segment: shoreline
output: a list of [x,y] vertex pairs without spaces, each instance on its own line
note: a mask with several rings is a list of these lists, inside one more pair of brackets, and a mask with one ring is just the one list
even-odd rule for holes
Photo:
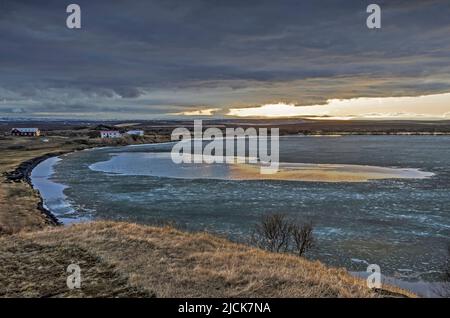
[[[6,180],[10,182],[24,182],[34,191],[35,191],[39,198],[39,201],[36,208],[39,212],[43,214],[46,220],[48,220],[50,225],[55,226],[61,226],[65,224],[49,209],[45,206],[43,197],[38,189],[34,187],[32,182],[31,177],[32,172],[36,166],[48,159],[58,157],[67,154],[85,150],[105,147],[105,145],[97,145],[99,146],[86,147],[82,147],[71,150],[53,152],[49,153],[33,158],[26,160],[21,163],[12,171],[4,173]],[[108,145],[108,147],[115,147],[117,146]],[[119,146],[124,146],[122,145],[116,145]]]
[[5,177],[7,181],[14,182],[25,182],[32,190],[36,192],[39,198],[39,201],[37,206],[37,210],[42,213],[45,217],[50,223],[50,225],[59,226],[63,224],[49,209],[45,207],[44,199],[39,190],[34,187],[31,180],[31,174],[34,168],[38,165],[46,160],[51,158],[60,156],[64,154],[77,151],[78,150],[72,151],[61,151],[53,153],[49,153],[27,160],[23,162],[14,170],[10,172],[5,173]]
[[41,163],[49,159],[76,152],[81,151],[109,147],[124,147],[131,146],[150,145],[160,143],[165,143],[166,141],[154,142],[142,144],[132,144],[132,143],[124,145],[121,144],[117,145],[108,145],[102,144],[89,147],[81,147],[69,150],[52,152],[26,160],[20,163],[14,170],[4,173],[5,179],[10,182],[24,182],[38,195],[39,199],[36,209],[48,220],[50,225],[55,226],[61,226],[65,224],[49,209],[45,206],[43,197],[38,189],[34,187],[31,178],[32,170]]

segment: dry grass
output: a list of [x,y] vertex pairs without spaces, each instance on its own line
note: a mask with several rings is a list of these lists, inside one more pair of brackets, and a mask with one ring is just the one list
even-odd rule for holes
[[66,138],[57,137],[49,138],[49,142],[42,142],[42,138],[12,137],[4,137],[0,142],[0,149],[2,156],[0,156],[0,234],[9,234],[24,230],[42,229],[49,224],[49,219],[40,211],[37,208],[40,199],[37,193],[25,182],[7,182],[6,178],[3,174],[14,169],[22,162],[48,153],[74,150],[74,146],[68,147],[64,145]]
[[37,210],[37,206],[40,200],[36,192],[34,191],[25,183],[19,182],[21,183],[0,183],[0,234],[11,234],[23,230],[41,229],[50,224],[48,218],[41,212]]
[[[28,230],[41,229],[48,225],[52,221],[37,208],[40,199],[37,193],[25,182],[8,182],[4,174],[17,168],[22,162],[51,153],[69,152],[96,146],[129,144],[134,143],[156,142],[167,139],[167,136],[162,136],[155,134],[136,140],[131,138],[109,141],[98,139],[90,139],[86,137],[67,137],[57,136],[35,137],[11,137],[9,136],[0,138],[0,235],[15,233],[21,230]],[[42,142],[45,138],[48,142]]]
[[[0,281],[2,282],[0,290],[0,297],[130,297],[150,297],[154,295],[138,288],[129,287],[127,278],[116,272],[112,266],[103,262],[97,257],[74,245],[60,245],[56,244],[51,246],[41,245],[23,240],[8,241],[4,242],[0,259],[2,266],[0,270]],[[82,268],[83,288],[77,289],[68,289],[66,283],[67,276],[66,269],[69,263],[76,263]]]
[[[22,233],[0,239],[0,255],[8,255],[1,261],[17,266],[12,270],[3,270],[0,280],[5,281],[7,286],[15,286],[19,284],[21,288],[9,288],[15,292],[0,291],[0,295],[11,296],[19,290],[25,295],[41,295],[44,289],[46,295],[66,296],[61,281],[65,282],[64,266],[74,262],[79,263],[84,273],[102,272],[101,268],[126,280],[127,288],[132,291],[142,291],[150,295],[155,293],[157,297],[379,297],[380,295],[367,289],[364,281],[349,275],[345,270],[329,268],[318,262],[313,262],[291,255],[271,253],[235,243],[204,233],[185,233],[169,227],[152,227],[126,223],[108,222],[92,222],[65,227],[49,228],[43,231]],[[45,259],[57,259],[61,266],[47,267],[44,277],[46,277],[45,288],[32,284],[25,286],[20,282],[31,282],[37,275],[28,264],[38,266]],[[110,276],[92,275],[84,277],[86,286],[96,285],[90,279],[107,285]],[[412,294],[392,288],[391,292],[411,296]],[[105,288],[99,288],[99,296],[112,296],[104,292]],[[97,261],[85,261],[86,258]]]

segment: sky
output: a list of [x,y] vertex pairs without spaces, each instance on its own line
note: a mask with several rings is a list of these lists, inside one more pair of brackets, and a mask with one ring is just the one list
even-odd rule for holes
[[[450,119],[450,1],[446,0],[245,0],[154,0],[107,1],[63,0],[1,0],[0,8],[0,117],[99,119],[135,119],[241,117],[284,117],[297,116],[327,119],[333,118],[402,119]],[[66,6],[75,2],[81,6],[81,29],[67,29],[66,24]],[[369,30],[366,25],[366,6],[376,2],[381,8],[381,29]]]

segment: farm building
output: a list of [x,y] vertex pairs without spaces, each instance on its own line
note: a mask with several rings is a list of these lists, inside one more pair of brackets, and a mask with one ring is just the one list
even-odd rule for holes
[[100,131],[100,137],[103,138],[118,138],[122,137],[122,134],[118,131],[114,131],[110,130],[108,131]]
[[11,135],[14,136],[40,136],[40,130],[37,128],[12,128],[11,131]]
[[129,130],[131,131],[127,131],[126,134],[131,135],[140,136],[144,136],[144,131],[142,130]]

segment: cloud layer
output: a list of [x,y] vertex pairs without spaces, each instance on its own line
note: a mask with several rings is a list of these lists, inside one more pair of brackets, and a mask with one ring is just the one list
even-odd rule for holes
[[197,104],[206,109],[219,109],[216,114],[226,114],[229,108],[250,107],[263,104],[283,102],[298,105],[324,104],[329,99],[365,97],[412,96],[450,92],[450,18],[450,2],[446,0],[402,0],[378,1],[382,9],[382,30],[368,30],[365,25],[367,0],[309,0],[209,1],[205,0],[175,1],[76,1],[82,8],[82,30],[69,30],[65,25],[67,1],[3,0],[0,6],[0,116],[103,118],[157,118],[194,111]]

